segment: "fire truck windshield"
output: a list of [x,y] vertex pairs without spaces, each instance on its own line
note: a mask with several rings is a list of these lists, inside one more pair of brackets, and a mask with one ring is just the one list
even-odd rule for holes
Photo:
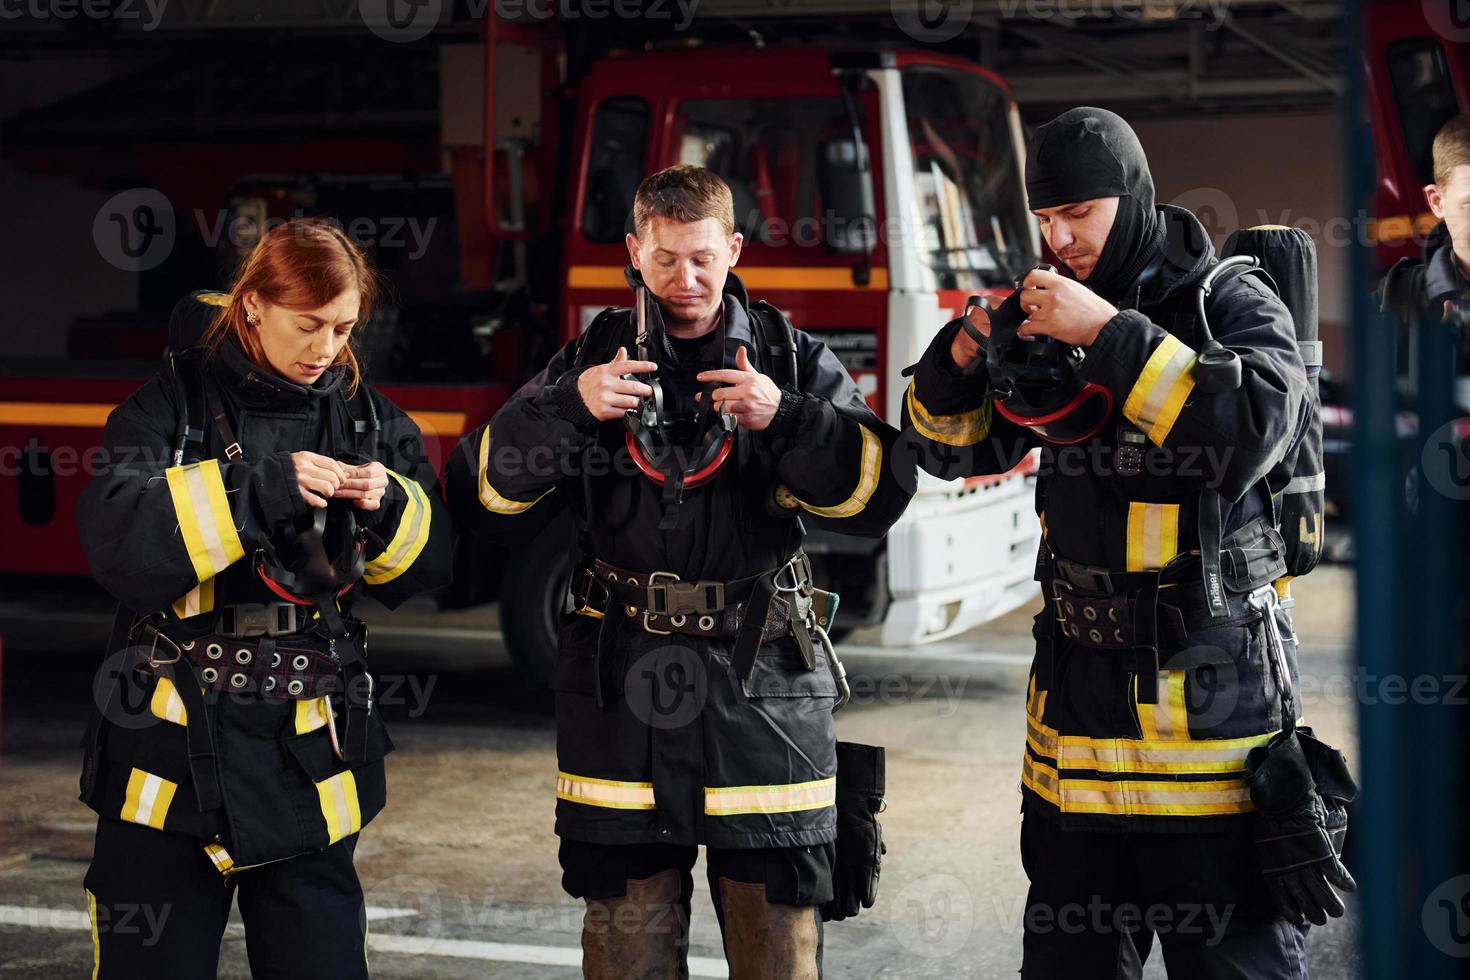
[[963,290],[1005,286],[1035,261],[1019,166],[1012,140],[1006,92],[985,78],[950,68],[918,65],[903,68],[903,87],[914,172],[914,190],[921,227],[917,230],[921,253],[933,278],[929,288]]

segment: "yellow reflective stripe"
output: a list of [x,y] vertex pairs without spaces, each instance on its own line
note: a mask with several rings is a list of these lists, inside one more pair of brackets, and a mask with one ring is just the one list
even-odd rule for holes
[[295,701],[294,724],[294,734],[303,735],[322,728],[327,724],[330,708],[326,696],[314,699]]
[[91,976],[93,980],[97,980],[100,970],[100,940],[95,896],[90,890],[86,890],[91,928],[94,957]]
[[170,678],[159,676],[150,703],[150,711],[155,717],[182,725],[187,724],[187,714],[181,698]]
[[525,502],[511,500],[500,495],[490,483],[488,478],[489,466],[489,428],[487,425],[481,437],[479,460],[479,499],[484,507],[494,513],[509,515],[519,514],[531,508],[552,490],[549,489],[531,501]]
[[178,784],[133,767],[130,774],[125,794],[125,800],[120,816],[124,820],[159,829],[163,828],[167,812]]
[[214,579],[210,578],[197,584],[187,593],[172,603],[172,610],[178,618],[182,619],[214,611],[215,598]]
[[789,784],[723,787],[705,787],[705,814],[713,816],[727,816],[740,814],[793,812],[825,808],[835,805],[836,777],[830,777],[825,779]]
[[204,845],[205,854],[209,857],[216,869],[222,874],[228,874],[234,867],[233,859],[222,845],[214,843]]
[[319,797],[320,808],[325,819],[330,845],[361,830],[361,817],[355,779],[351,771],[347,770],[315,784]]
[[210,459],[197,464],[168,468],[165,473],[182,536],[199,583],[210,579],[244,556],[244,550],[235,527],[218,460]]
[[866,427],[859,425],[862,441],[860,468],[857,485],[851,496],[840,503],[832,506],[817,506],[795,498],[804,509],[815,515],[831,518],[845,518],[854,516],[862,511],[877,488],[882,454],[882,447],[878,437]]
[[652,783],[611,780],[575,775],[558,771],[556,794],[558,799],[586,805],[615,809],[655,809],[655,802]]
[[1091,739],[1062,737],[1057,747],[1056,763],[1063,770],[1091,770],[1102,773],[1191,774],[1243,773],[1247,754],[1252,749],[1265,744],[1273,735],[1267,733],[1257,736],[1235,739],[1148,742],[1128,739]]
[[970,446],[986,438],[992,424],[992,404],[988,399],[977,409],[970,412],[946,416],[934,415],[927,410],[918,399],[915,389],[915,382],[911,381],[905,393],[909,416],[916,430],[927,439],[934,442],[955,446]]
[[1023,761],[1022,783],[1065,813],[1162,816],[1206,816],[1245,813],[1253,809],[1244,780],[1236,779],[1184,782],[1173,780],[1101,780],[1060,777],[1055,769],[1027,756]]
[[1178,551],[1179,504],[1156,504],[1131,501],[1127,517],[1126,570],[1132,572],[1159,569],[1176,556]]
[[1158,706],[1165,710],[1170,720],[1170,729],[1175,740],[1186,740],[1190,738],[1187,707],[1185,696],[1185,680],[1188,672],[1181,670],[1167,671],[1164,689],[1160,693]]
[[380,585],[395,579],[406,571],[420,555],[428,540],[432,519],[431,507],[426,493],[418,482],[389,470],[388,475],[399,483],[406,495],[407,501],[401,514],[393,537],[382,552],[365,564],[363,580],[369,585]]
[[1161,445],[1171,430],[1195,382],[1195,352],[1172,335],[1166,335],[1163,341],[1156,347],[1129,393],[1123,408],[1123,415],[1137,425],[1153,443]]

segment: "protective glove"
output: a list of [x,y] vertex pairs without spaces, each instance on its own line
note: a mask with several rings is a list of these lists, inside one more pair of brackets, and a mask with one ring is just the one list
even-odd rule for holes
[[838,741],[836,799],[837,825],[836,856],[833,871],[834,899],[820,907],[823,921],[835,921],[858,915],[861,908],[871,908],[875,902],[882,857],[886,850],[877,816],[885,807],[885,753],[884,748]]
[[1346,908],[1336,890],[1356,891],[1356,883],[1339,859],[1347,824],[1346,806],[1358,792],[1341,753],[1313,737],[1309,728],[1300,728],[1277,735],[1265,746],[1255,748],[1247,755],[1245,780],[1255,809],[1255,847],[1269,891],[1281,916],[1298,925],[1307,920],[1323,926],[1329,916],[1340,917]]

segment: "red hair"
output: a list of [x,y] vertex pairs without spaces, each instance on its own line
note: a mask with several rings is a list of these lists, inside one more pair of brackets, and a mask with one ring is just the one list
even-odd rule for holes
[[[368,319],[380,295],[378,279],[361,249],[332,221],[314,218],[292,219],[267,231],[242,263],[229,293],[229,300],[204,335],[203,343],[213,352],[228,336],[258,365],[269,369],[256,329],[247,322],[243,296],[253,290],[268,303],[295,310],[318,309],[353,287],[360,295],[359,323]],[[354,335],[338,352],[332,364],[347,366],[346,393],[351,398],[361,381],[361,372],[353,346]]]

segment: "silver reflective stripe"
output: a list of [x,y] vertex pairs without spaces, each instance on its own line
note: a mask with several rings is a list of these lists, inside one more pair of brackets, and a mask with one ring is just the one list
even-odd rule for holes
[[1298,341],[1300,355],[1306,367],[1320,367],[1323,362],[1323,341]]
[[1296,476],[1290,480],[1281,492],[1287,494],[1298,494],[1325,490],[1325,472],[1319,472],[1315,474]]

